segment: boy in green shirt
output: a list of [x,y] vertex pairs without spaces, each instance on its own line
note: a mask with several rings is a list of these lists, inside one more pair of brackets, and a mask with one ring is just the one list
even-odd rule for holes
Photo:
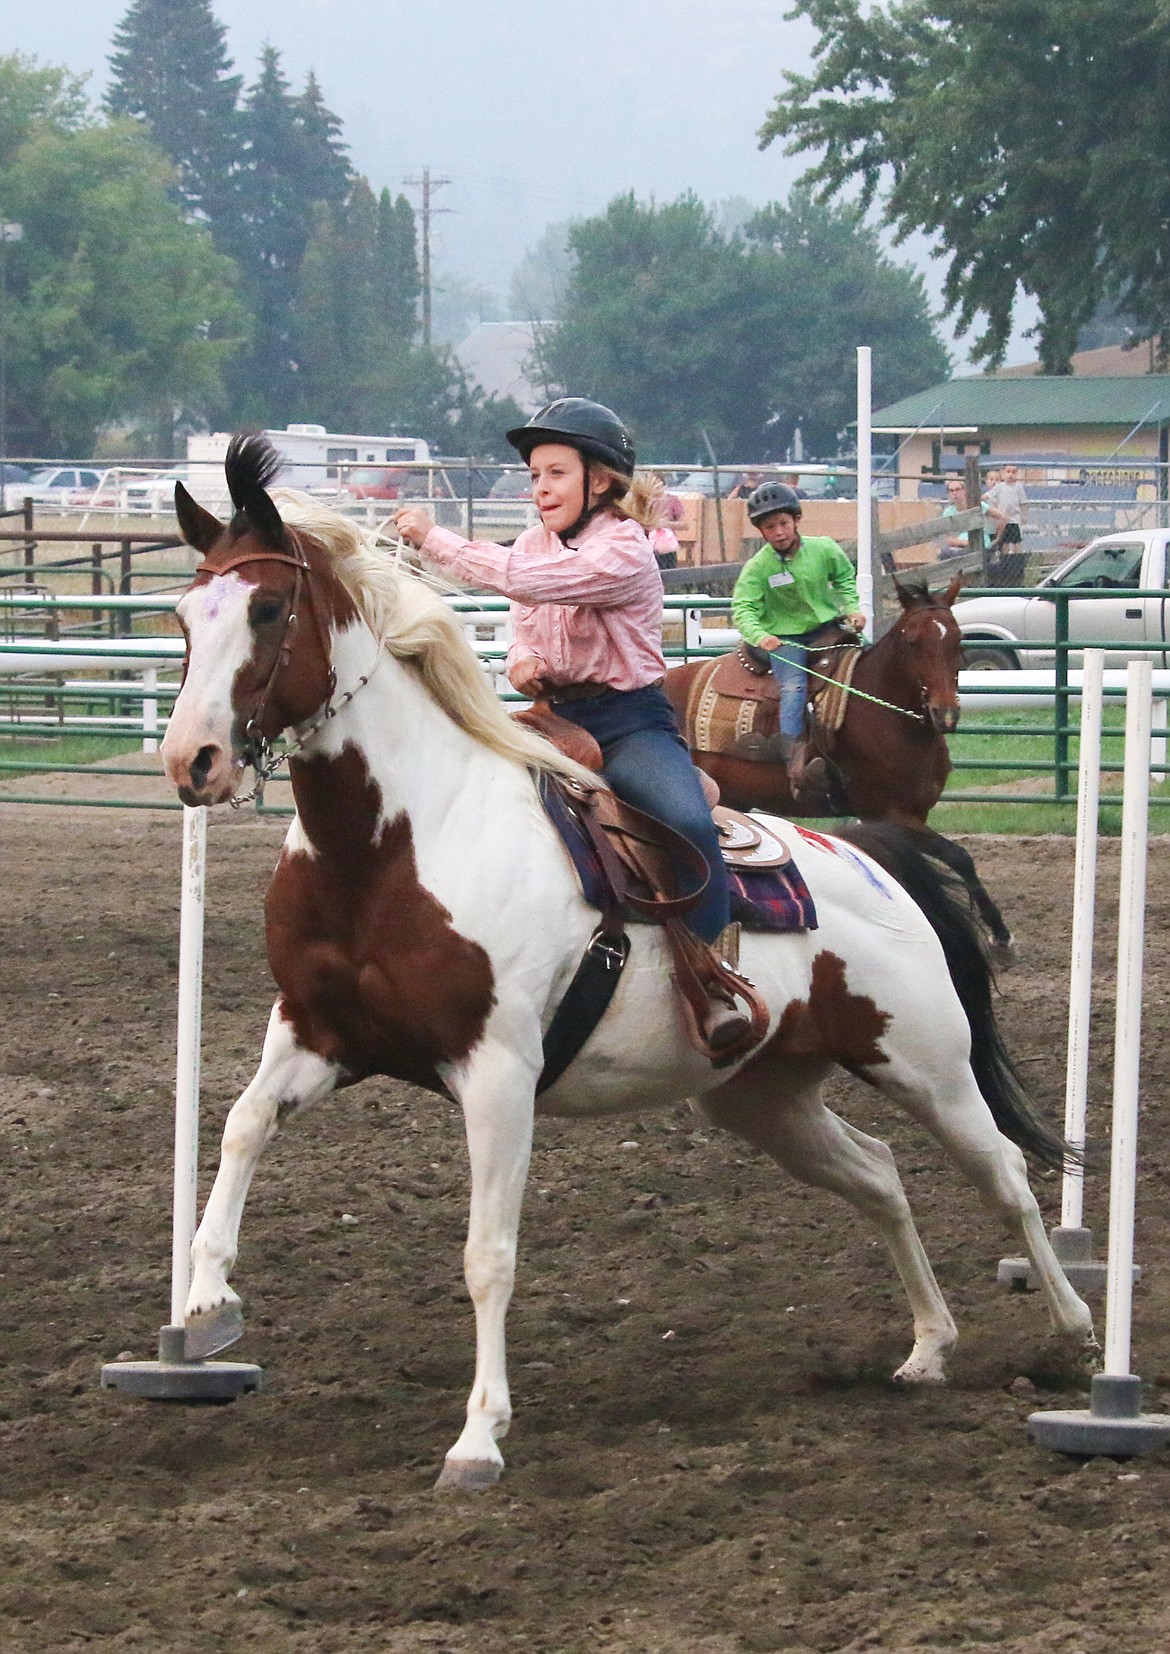
[[836,541],[826,537],[801,537],[799,528],[802,505],[796,491],[783,483],[766,481],[751,494],[747,514],[768,543],[742,568],[733,593],[732,615],[744,641],[768,652],[780,690],[780,733],[786,744],[785,757],[790,789],[795,797],[802,783],[807,754],[804,736],[807,687],[806,659],[808,642],[825,624],[836,619],[860,632],[866,623],[859,607],[854,568]]

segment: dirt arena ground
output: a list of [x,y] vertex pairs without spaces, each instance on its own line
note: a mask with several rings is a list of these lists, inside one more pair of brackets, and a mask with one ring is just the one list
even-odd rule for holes
[[[149,1358],[167,1311],[179,818],[155,813],[29,808],[0,803],[0,1148],[6,1173],[0,1225],[0,1650],[321,1651],[745,1654],[749,1651],[995,1650],[1005,1654],[1145,1654],[1170,1647],[1170,1457],[1072,1462],[1030,1445],[1023,1420],[1036,1407],[1083,1405],[1087,1387],[1054,1358],[1038,1301],[994,1286],[1004,1238],[919,1132],[846,1080],[837,1106],[893,1144],[926,1244],[962,1330],[949,1388],[908,1395],[888,1382],[911,1342],[903,1298],[884,1252],[846,1209],[785,1182],[772,1166],[678,1110],[662,1117],[539,1127],[510,1332],[516,1416],[503,1483],[480,1497],[435,1495],[431,1482],[459,1425],[471,1370],[473,1326],[460,1274],[466,1188],[460,1124],[450,1105],[400,1085],[365,1083],[295,1125],[262,1162],[245,1217],[237,1277],[250,1320],[241,1355],[265,1366],[266,1392],[223,1408],[140,1403],[99,1389],[99,1364],[124,1352]],[[213,824],[204,1011],[204,1191],[226,1107],[252,1073],[270,1000],[258,911],[280,833],[276,823],[235,818]],[[1002,1013],[1013,1046],[1049,1111],[1062,1109],[1071,843],[1064,840],[971,841],[1020,938],[1020,963],[1003,978]],[[1151,866],[1139,1209],[1134,1365],[1149,1385],[1148,1410],[1170,1410],[1170,1231],[1167,1220],[1167,841],[1157,842]],[[1102,923],[1093,1088],[1096,1129],[1107,1130],[1112,981],[1109,926]],[[1096,1177],[1087,1214],[1103,1244],[1106,1196]],[[1116,845],[1102,853],[1107,915],[1116,889]],[[1058,1183],[1038,1182],[1048,1222],[1059,1215]]]

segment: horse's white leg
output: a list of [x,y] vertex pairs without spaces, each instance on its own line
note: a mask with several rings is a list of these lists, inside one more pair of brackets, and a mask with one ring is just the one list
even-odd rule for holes
[[243,1321],[239,1298],[227,1282],[236,1258],[240,1222],[250,1182],[261,1153],[284,1117],[333,1090],[341,1070],[297,1045],[292,1027],[281,1017],[279,1003],[272,1010],[258,1072],[228,1113],[223,1135],[219,1168],[192,1246],[192,1282],[185,1310],[185,1350],[189,1359],[203,1358],[227,1347],[242,1335]]
[[464,1258],[465,1279],[474,1306],[476,1322],[476,1366],[463,1431],[448,1453],[436,1486],[446,1489],[478,1489],[495,1483],[505,1463],[497,1443],[508,1430],[512,1411],[506,1370],[505,1319],[513,1288],[519,1219],[532,1144],[534,1073],[515,1054],[494,1043],[479,1050],[457,1088],[464,1112],[471,1176],[470,1215]]
[[820,1100],[820,1089],[828,1066],[798,1060],[787,1066],[782,1079],[736,1082],[702,1100],[703,1109],[714,1122],[733,1131],[766,1152],[801,1182],[837,1193],[871,1221],[886,1242],[910,1302],[915,1340],[911,1354],[893,1376],[906,1383],[943,1382],[946,1356],[956,1343],[957,1331],[921,1243],[889,1146],[859,1131],[828,1110]]
[[1000,1132],[966,1062],[953,1061],[950,1072],[925,1083],[921,1071],[895,1061],[870,1070],[871,1077],[882,1091],[900,1104],[933,1135],[960,1170],[967,1176],[985,1203],[998,1214],[1010,1232],[1017,1236],[1034,1268],[1056,1333],[1083,1346],[1095,1348],[1091,1311],[1070,1284],[1053,1252],[1036,1199],[1029,1185],[1026,1160],[1021,1150]]

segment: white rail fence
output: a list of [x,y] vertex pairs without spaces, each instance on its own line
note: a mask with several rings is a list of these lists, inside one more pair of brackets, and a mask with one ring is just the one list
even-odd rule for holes
[[[42,734],[121,729],[141,731],[144,752],[155,751],[166,723],[165,706],[175,698],[185,646],[181,637],[136,637],[114,638],[0,638],[0,679],[87,672],[130,673],[126,679],[65,678],[52,689],[141,703],[140,713],[103,716],[58,714],[43,708],[1,723],[6,733]],[[676,640],[668,644],[668,655],[680,660],[721,652],[739,642],[739,633],[728,622],[729,598],[688,594],[664,600],[664,624]],[[958,674],[962,711],[1043,710],[1055,703],[1055,673],[1050,670],[965,671]],[[468,638],[501,696],[515,700],[503,672],[511,631],[506,599],[454,597],[447,599],[460,618]],[[23,596],[2,594],[0,608],[49,613],[116,607],[145,614],[173,611],[179,596],[163,595],[146,598]],[[1170,693],[1170,668],[1151,671],[1156,706],[1152,764],[1166,763],[1166,711]],[[1108,699],[1125,697],[1126,670],[1119,668],[1104,671],[1104,691]],[[1083,674],[1079,668],[1068,673],[1072,699],[1079,703]],[[36,683],[35,693],[44,694],[44,684]]]

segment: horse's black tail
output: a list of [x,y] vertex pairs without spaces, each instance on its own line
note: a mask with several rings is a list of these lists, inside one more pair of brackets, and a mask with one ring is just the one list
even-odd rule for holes
[[972,1041],[971,1067],[977,1084],[1001,1133],[1049,1168],[1060,1169],[1081,1159],[1078,1151],[1038,1114],[1019,1072],[1008,1051],[994,1013],[992,971],[961,882],[920,850],[913,834],[892,823],[853,823],[834,831],[870,856],[903,887],[921,910],[940,940],[952,982],[968,1020]]

